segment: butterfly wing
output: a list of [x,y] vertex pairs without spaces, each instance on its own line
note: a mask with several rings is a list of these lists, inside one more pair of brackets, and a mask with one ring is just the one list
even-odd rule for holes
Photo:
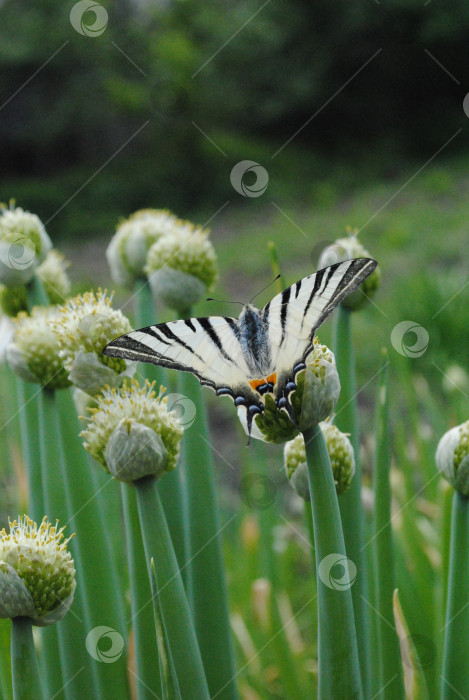
[[268,333],[273,365],[277,371],[278,381],[276,388],[276,397],[282,396],[287,383],[294,380],[294,368],[303,362],[312,350],[315,331],[333,310],[345,297],[356,289],[377,266],[377,261],[366,258],[359,258],[332,265],[300,280],[275,297],[262,310],[264,320],[268,325]]
[[123,335],[109,343],[103,351],[105,355],[152,363],[161,366],[193,373],[203,385],[207,385],[216,391],[218,395],[228,395],[235,400],[242,397],[247,405],[251,403],[259,404],[259,398],[247,382],[249,371],[244,359],[238,337],[238,323],[236,319],[225,317],[206,317],[181,320],[149,326]]

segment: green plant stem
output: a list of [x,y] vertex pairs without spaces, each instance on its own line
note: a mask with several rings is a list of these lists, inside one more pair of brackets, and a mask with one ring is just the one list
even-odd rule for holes
[[369,613],[366,601],[368,597],[366,552],[364,550],[364,514],[361,499],[362,475],[360,460],[360,442],[358,416],[355,362],[351,330],[351,312],[341,306],[335,312],[333,335],[333,349],[341,384],[341,392],[334,422],[341,431],[349,433],[355,456],[355,473],[349,490],[340,496],[339,505],[347,554],[357,567],[357,578],[352,590],[352,594],[362,681],[365,697],[370,697],[370,668]]
[[373,543],[376,563],[376,583],[377,587],[376,600],[378,639],[378,645],[380,656],[379,670],[380,674],[380,687],[386,689],[381,692],[385,700],[402,700],[404,696],[400,647],[398,637],[394,627],[393,600],[395,586],[394,555],[392,529],[390,471],[389,398],[388,394],[389,382],[389,363],[387,354],[383,354],[383,369],[379,378],[376,437],[375,492],[375,522]]
[[174,664],[169,646],[158,599],[158,588],[156,576],[156,572],[153,559],[152,558],[150,563],[151,571],[151,590],[153,603],[154,617],[154,622],[158,649],[159,669],[161,681],[162,700],[181,700],[181,697],[174,668]]
[[[100,495],[95,487],[84,450],[78,450],[80,440],[69,440],[65,450],[62,428],[63,421],[76,421],[70,398],[64,395],[55,396],[53,392],[42,390],[40,397],[40,440],[44,494],[48,512],[78,534],[71,544],[77,575],[77,585],[73,607],[64,620],[58,624],[59,646],[64,669],[65,695],[70,698],[83,697],[92,690],[101,700],[127,697],[127,674],[125,654],[111,664],[97,661],[86,651],[86,636],[96,627],[106,625],[116,630],[125,640],[127,636],[122,602],[119,597],[120,588],[113,562],[109,554],[109,547],[100,510]],[[114,482],[104,488],[114,487]]]
[[179,376],[179,392],[193,402],[195,410],[194,423],[186,428],[183,440],[183,460],[185,471],[187,507],[187,531],[189,544],[188,591],[196,632],[211,696],[215,695],[221,700],[232,700],[238,697],[235,679],[236,674],[229,616],[228,599],[224,569],[220,519],[216,491],[213,459],[202,387],[194,376],[182,371]]
[[11,621],[7,619],[0,619],[0,697],[4,700],[12,700],[11,658],[10,649],[11,627]]
[[157,481],[152,477],[148,477],[135,482],[140,523],[148,570],[148,575],[151,581],[151,558],[155,562],[160,608],[174,665],[182,700],[208,700],[210,696],[205,676],[201,657],[183,584],[157,488]]
[[161,685],[159,667],[157,662],[158,652],[155,633],[154,622],[148,612],[148,602],[152,597],[149,579],[144,574],[146,564],[139,521],[135,490],[130,488],[128,484],[121,483],[121,489],[126,541],[127,558],[129,573],[131,608],[131,622],[134,634],[135,665],[137,700],[149,700],[161,694]]
[[44,698],[32,632],[32,622],[30,618],[22,617],[17,617],[12,620],[11,642],[11,659],[12,673],[13,695],[14,700],[40,700]]
[[317,590],[319,625],[318,624],[319,700],[357,700],[363,698],[362,693],[352,599],[350,587],[337,590],[324,583],[324,576],[320,577],[320,566],[325,557],[332,554],[340,556],[344,560],[346,552],[337,497],[329,455],[324,437],[318,425],[304,432],[313,519],[315,548],[317,565]]
[[467,662],[467,653],[469,641],[469,614],[468,597],[469,575],[469,558],[467,554],[469,547],[469,499],[455,490],[453,501],[450,556],[449,572],[444,645],[444,656],[442,677],[441,696],[442,700],[454,700],[469,697],[469,666]]

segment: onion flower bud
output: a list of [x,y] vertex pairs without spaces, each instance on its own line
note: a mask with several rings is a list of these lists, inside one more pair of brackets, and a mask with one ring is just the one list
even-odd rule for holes
[[45,626],[60,620],[66,613],[72,604],[76,585],[74,563],[67,546],[71,538],[64,540],[63,529],[50,524],[45,516],[39,527],[25,514],[9,524],[9,533],[4,529],[0,531],[0,618],[29,617],[36,626]]
[[87,427],[80,435],[85,439],[84,447],[104,468],[118,480],[132,482],[149,475],[157,477],[175,468],[178,458],[183,429],[174,411],[168,411],[164,390],[157,396],[152,384],[147,380],[142,388],[134,379],[130,384],[125,383],[120,389],[107,388],[96,399],[96,406],[89,409],[91,416],[88,420]]

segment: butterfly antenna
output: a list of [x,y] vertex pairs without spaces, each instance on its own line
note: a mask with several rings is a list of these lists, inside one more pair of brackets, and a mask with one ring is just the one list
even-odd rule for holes
[[206,298],[206,301],[215,301],[221,303],[230,303],[239,304],[243,306],[245,305],[242,302],[230,300],[221,300],[213,298]]
[[253,296],[249,303],[250,304],[252,303],[255,298],[273,284],[280,278],[281,278],[281,274],[278,274],[273,280]]

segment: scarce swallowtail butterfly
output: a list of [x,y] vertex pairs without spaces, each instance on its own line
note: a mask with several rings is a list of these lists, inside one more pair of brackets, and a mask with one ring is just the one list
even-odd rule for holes
[[237,407],[245,407],[248,431],[250,435],[254,415],[264,412],[264,396],[271,392],[278,408],[286,410],[293,422],[295,421],[289,397],[296,388],[295,379],[298,372],[305,368],[305,362],[313,347],[315,331],[339,303],[360,285],[377,266],[377,261],[367,258],[358,258],[332,265],[302,279],[276,296],[261,310],[250,304],[245,305],[238,319],[218,316],[195,318],[158,324],[133,331],[114,340],[102,351],[105,355],[151,363],[165,367],[193,373],[203,385],[211,387],[218,396],[229,396]]

